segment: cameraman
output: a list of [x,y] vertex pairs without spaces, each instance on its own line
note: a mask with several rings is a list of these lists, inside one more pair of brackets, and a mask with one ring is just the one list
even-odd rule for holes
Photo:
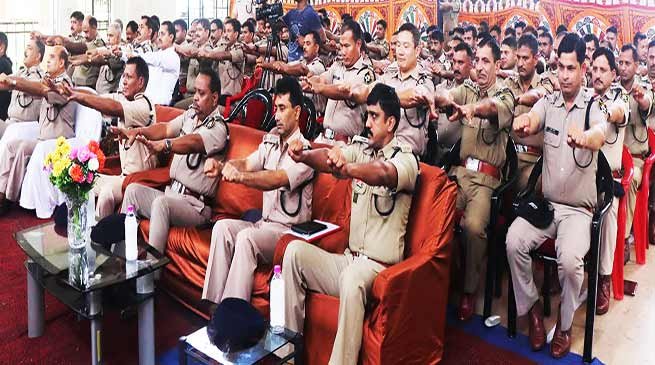
[[314,31],[318,33],[321,38],[321,42],[324,43],[326,36],[321,23],[321,19],[312,6],[308,4],[310,0],[296,0],[297,5],[296,9],[292,9],[282,18],[288,27],[293,36],[289,44],[289,62],[297,61],[301,59],[303,55],[304,34]]

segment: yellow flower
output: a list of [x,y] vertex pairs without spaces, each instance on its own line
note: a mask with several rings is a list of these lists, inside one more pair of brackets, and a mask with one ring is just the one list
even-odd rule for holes
[[56,177],[60,176],[63,171],[68,171],[68,169],[71,163],[71,161],[68,157],[64,157],[55,162],[54,161],[52,174]]

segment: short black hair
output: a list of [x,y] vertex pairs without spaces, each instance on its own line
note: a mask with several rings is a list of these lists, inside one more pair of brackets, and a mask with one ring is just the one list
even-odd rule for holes
[[450,31],[454,34],[455,33],[459,33],[463,35],[465,33],[465,29],[463,27],[459,26],[456,27],[452,29],[454,30]]
[[80,11],[74,11],[70,16],[70,18],[73,18],[77,20],[78,21],[83,21],[84,19],[84,14]]
[[517,41],[515,37],[513,36],[510,36],[506,37],[502,40],[501,45],[505,45],[515,50],[517,49]]
[[3,32],[0,32],[0,45],[5,45],[5,49],[9,48],[8,47],[8,39],[7,35]]
[[[224,24],[220,19],[216,18],[217,19],[213,19],[210,23],[210,27],[212,23],[216,25],[218,29],[220,29],[224,30]],[[229,20],[233,20],[231,19],[230,19],[226,21],[226,24]],[[240,23],[239,25],[239,30],[240,28]],[[232,27],[235,29],[237,28]]]
[[538,52],[538,42],[535,36],[531,33],[526,33],[521,36],[518,41],[517,49],[525,46],[525,47],[529,48],[533,56],[537,54]]
[[386,30],[388,26],[387,22],[385,21],[387,20],[381,19],[377,21],[376,24],[377,25],[379,24],[380,25]]
[[575,53],[578,64],[582,65],[585,60],[586,48],[585,44],[579,36],[575,33],[571,32],[572,33],[567,33],[561,41],[557,50],[557,54],[560,59],[562,54],[563,53]]
[[301,106],[303,105],[303,94],[302,89],[297,79],[293,77],[289,76],[284,76],[276,82],[275,89],[275,94],[279,96],[280,95],[289,95],[289,99],[291,103],[292,107]]
[[[465,51],[467,55],[470,59],[473,59],[474,55],[472,48],[465,42],[460,39],[460,43],[457,44],[454,48],[454,52],[456,52]],[[458,38],[454,38],[455,41]]]
[[151,28],[153,31],[153,37],[158,33],[161,25],[159,17],[155,15],[153,15],[149,17],[150,21],[148,21],[149,28],[151,23]]
[[546,32],[550,33],[550,31],[549,27],[548,27],[544,25],[541,25],[537,27],[537,32],[541,31],[541,32],[545,33]]
[[552,45],[553,45],[554,41],[553,37],[551,33],[547,31],[545,31],[538,37],[541,38],[545,38],[547,39],[549,44]]
[[654,39],[650,41],[648,45],[648,49],[653,48],[651,47],[655,47],[655,39]]
[[185,20],[181,19],[178,19],[173,22],[174,26],[178,26],[184,30],[186,33],[188,30],[188,26]]
[[144,77],[144,86],[148,85],[149,79],[149,70],[148,65],[144,59],[138,56],[127,59],[126,65],[135,64],[137,77]]
[[200,25],[201,25],[204,30],[210,30],[210,23],[208,19],[205,18],[201,18],[197,20],[197,24]]
[[243,23],[241,28],[247,28],[250,33],[255,33],[255,23],[252,21],[248,20]]
[[638,52],[636,48],[633,44],[626,44],[621,47],[621,53],[629,51],[632,52],[632,57],[634,62],[638,62],[639,61],[639,57]]
[[502,34],[502,31],[499,25],[497,23],[490,28],[489,33],[496,31],[498,34]]
[[133,20],[132,20],[128,22],[126,26],[126,30],[129,29],[134,33],[136,33],[138,30],[138,24]]
[[533,26],[529,25],[525,27],[523,32],[526,33],[530,33],[534,35],[536,37],[538,36],[538,32],[537,31]]
[[442,31],[440,30],[433,30],[430,34],[430,40],[435,40],[441,43],[445,42],[444,41],[444,35]]
[[173,39],[175,39],[175,34],[176,36],[175,29],[175,28],[172,22],[168,21],[164,21],[161,25],[162,28],[166,30],[169,34],[173,36]]
[[616,60],[614,54],[609,48],[605,47],[601,47],[597,49],[596,49],[591,59],[595,61],[598,57],[605,56],[608,62],[610,69],[614,71],[618,72],[618,69],[616,64]]
[[645,40],[647,39],[646,35],[640,32],[637,32],[633,38],[633,44],[634,44],[636,48],[641,40]]
[[394,117],[396,121],[394,128],[394,132],[395,132],[400,121],[400,102],[397,94],[394,88],[385,84],[378,83],[372,89],[367,98],[367,105],[371,106],[374,105],[379,105],[386,117]]
[[487,21],[481,21],[479,25],[480,31],[483,32],[489,32],[489,25]]
[[221,83],[220,78],[218,74],[213,68],[209,67],[201,67],[199,71],[198,75],[204,75],[209,77],[210,79],[210,91],[213,93],[217,93],[220,97],[221,91]]
[[597,36],[593,34],[586,34],[583,38],[583,40],[585,44],[591,42],[593,42],[595,48],[599,48],[599,40]]
[[514,22],[514,29],[519,28],[524,28],[528,25],[523,21],[519,21],[521,20]]
[[36,39],[35,42],[37,48],[40,54],[39,60],[42,62],[45,55],[45,45],[40,39]]
[[405,23],[399,27],[398,31],[401,32],[406,31],[411,33],[413,38],[414,47],[418,47],[420,40],[420,33],[414,24],[410,23]]
[[311,35],[315,43],[319,45],[320,46],[322,46],[322,41],[319,34],[316,30],[312,30],[303,35],[306,36]]
[[464,34],[470,32],[471,32],[474,39],[476,39],[478,35],[477,29],[472,25],[468,25],[464,30]]
[[508,28],[505,28],[504,35],[505,37],[514,36],[516,35],[515,29],[510,27],[506,27]]
[[89,20],[88,22],[90,27],[94,29],[97,29],[98,25],[97,19],[95,17],[91,16],[90,18],[89,16]]
[[482,49],[483,47],[487,46],[491,48],[494,61],[498,61],[499,60],[501,56],[501,52],[499,47],[495,39],[491,37],[488,37],[481,40],[478,45],[478,49]]
[[556,33],[554,34],[559,35],[560,33],[567,32],[568,32],[568,28],[565,25],[561,24],[556,28]]
[[[241,32],[241,24],[237,19],[231,18],[226,21],[225,24],[230,24],[233,28],[234,31],[238,34],[242,33]],[[214,19],[217,20],[219,19]]]
[[613,25],[609,27],[608,27],[606,31],[606,33],[614,33],[616,36],[618,33],[617,28]]
[[355,21],[351,19],[347,19],[349,20],[344,21],[342,27],[341,34],[343,34],[348,31],[350,31],[351,32],[355,42],[359,40],[363,42],[363,34],[360,24]]
[[367,31],[364,31],[363,35],[364,41],[365,43],[369,43],[373,41],[372,35]]

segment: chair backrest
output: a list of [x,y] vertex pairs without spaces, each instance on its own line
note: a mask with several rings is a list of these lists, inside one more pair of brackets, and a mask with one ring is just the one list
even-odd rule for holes
[[306,96],[303,96],[303,105],[301,114],[300,119],[300,127],[301,131],[306,139],[313,141],[320,134],[321,130],[321,125],[318,124],[317,119],[317,114],[315,106],[312,100]]
[[[84,143],[86,143],[92,140],[99,141],[101,137],[102,129],[102,116],[100,112],[94,109],[78,104],[75,113],[75,136]],[[93,89],[86,87],[80,87],[80,89],[96,94]]]
[[632,156],[627,146],[623,146],[622,157],[622,162],[623,174],[621,182],[625,189],[627,189],[631,183],[633,179],[634,175],[634,164]]
[[232,110],[227,119],[228,122],[236,123],[248,126],[252,128],[268,131],[275,125],[273,111],[273,97],[266,89],[254,89],[246,94]]
[[614,196],[614,182],[611,169],[607,160],[602,151],[598,151],[598,165],[596,175],[596,184],[598,195],[598,200],[596,212],[593,216],[601,215],[601,216],[605,214],[611,206]]

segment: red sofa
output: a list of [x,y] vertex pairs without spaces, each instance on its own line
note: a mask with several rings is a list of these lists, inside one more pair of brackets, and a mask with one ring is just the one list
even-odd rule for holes
[[[405,260],[383,271],[375,281],[364,325],[363,343],[360,361],[364,364],[437,364],[443,355],[446,308],[448,293],[451,247],[455,206],[456,188],[441,169],[421,163],[421,174],[410,214],[406,239]],[[162,280],[162,288],[196,313],[208,317],[200,299],[210,247],[211,227],[193,228],[171,228],[167,252],[172,262],[166,267]],[[347,245],[350,219],[351,180],[339,180],[328,174],[319,174],[314,183],[313,202],[313,217],[342,225],[343,230],[314,243],[331,252],[342,253]],[[307,297],[305,335],[305,355],[308,364],[326,364],[329,358],[336,331],[338,312],[338,298],[311,292]],[[247,210],[255,208],[261,209],[262,199],[261,192],[236,184],[219,182],[213,211],[215,219],[238,218]],[[228,159],[243,158],[256,149],[264,132],[242,126],[230,124],[230,145],[226,153]],[[268,297],[272,266],[260,264],[256,270],[251,303],[268,316]],[[124,184],[145,182],[151,186],[164,186],[168,181],[167,167],[131,175]],[[286,246],[294,236],[283,236],[277,246],[273,264],[281,264]],[[147,239],[149,224],[144,220],[141,224],[141,231]],[[166,114],[158,112],[158,117],[163,118]]]

